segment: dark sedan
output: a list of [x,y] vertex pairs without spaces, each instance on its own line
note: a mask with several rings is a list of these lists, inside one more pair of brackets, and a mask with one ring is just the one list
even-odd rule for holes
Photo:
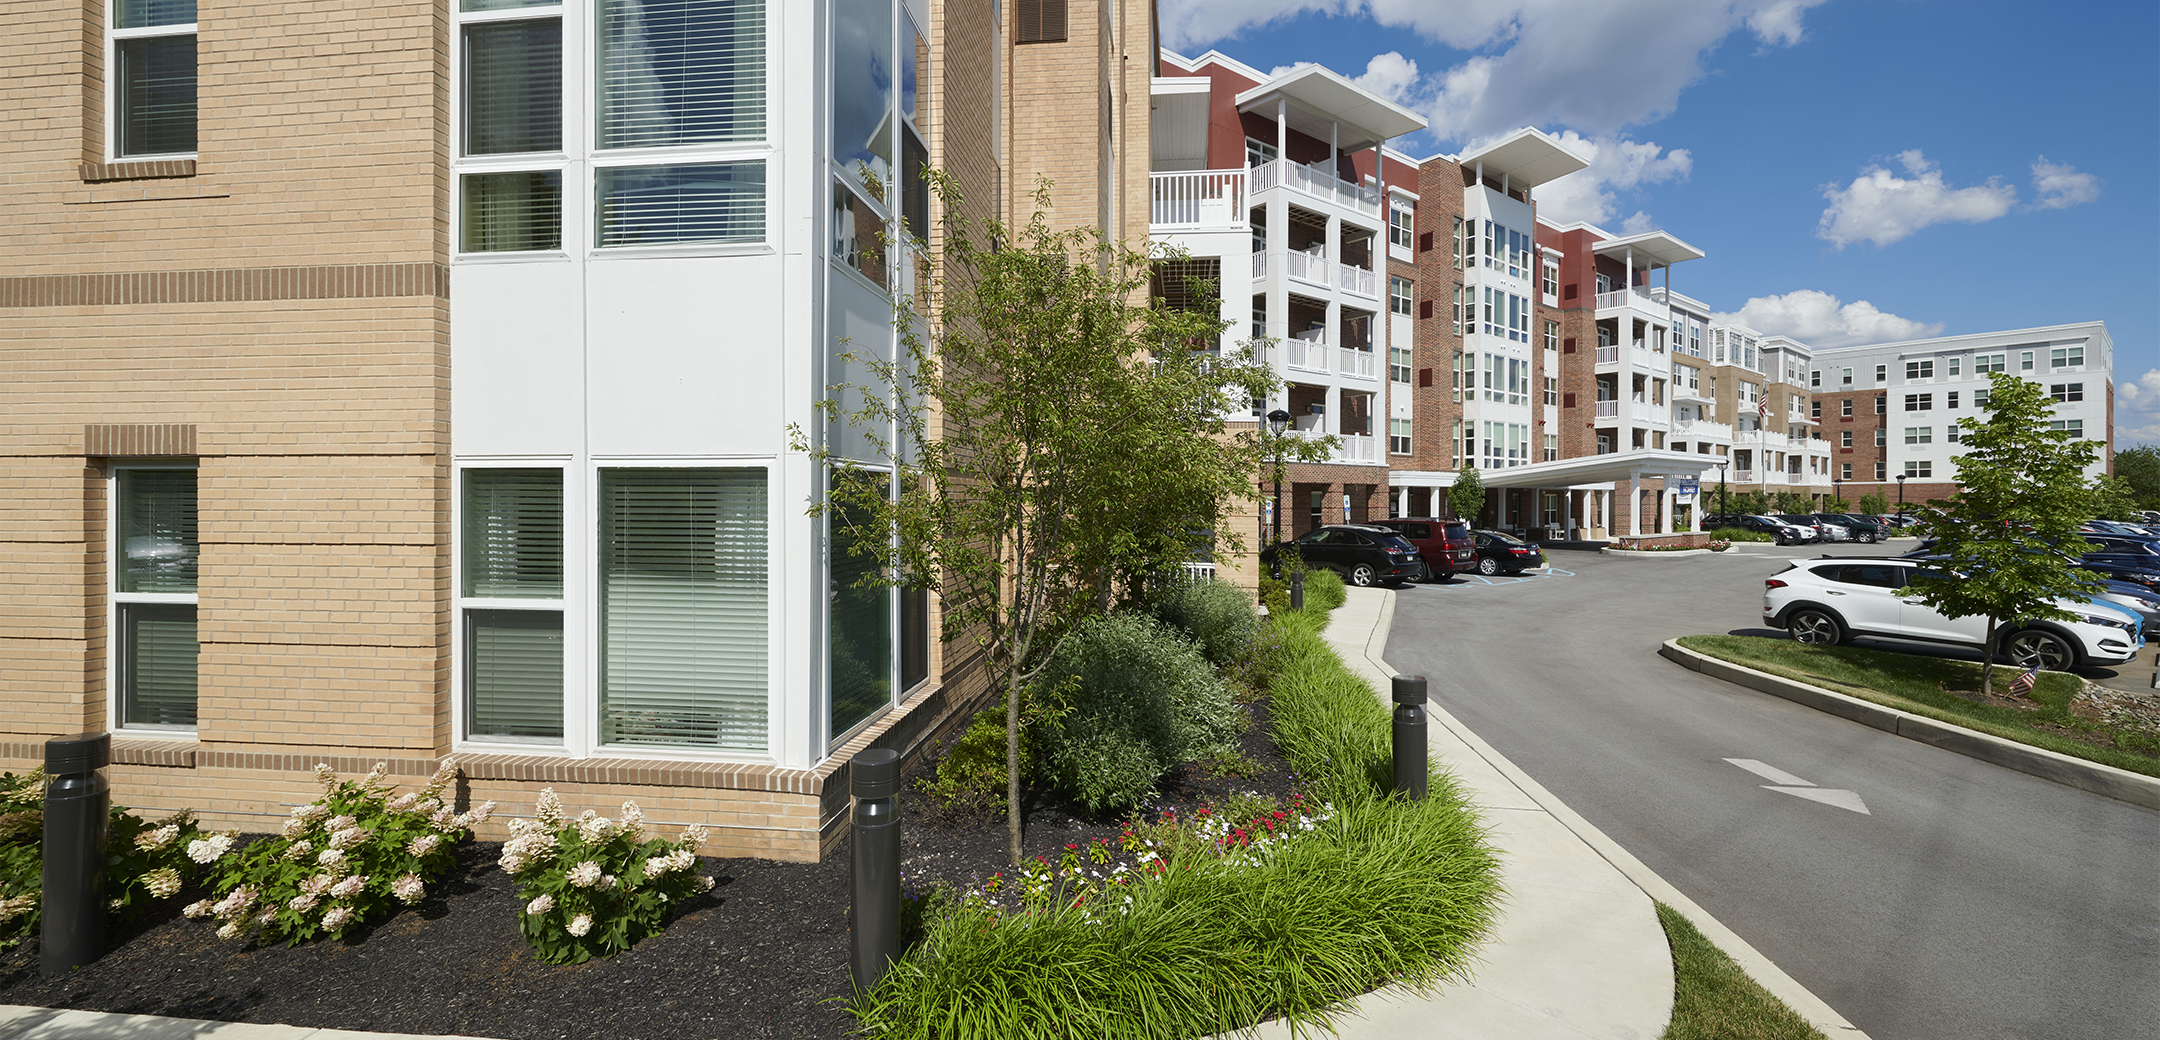
[[1424,564],[1415,546],[1393,531],[1369,525],[1329,525],[1312,530],[1288,543],[1279,543],[1262,552],[1260,559],[1274,571],[1283,546],[1290,546],[1308,566],[1325,567],[1340,573],[1348,584],[1365,587],[1378,583],[1397,585],[1416,578],[1423,572]]
[[1538,546],[1501,532],[1484,530],[1473,531],[1475,542],[1476,570],[1483,575],[1506,574],[1519,574],[1526,568],[1543,565],[1545,560]]

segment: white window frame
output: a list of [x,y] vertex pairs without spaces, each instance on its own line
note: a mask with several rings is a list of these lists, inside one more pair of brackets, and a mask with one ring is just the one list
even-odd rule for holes
[[[158,739],[195,739],[197,727],[146,725],[126,726],[123,722],[120,660],[122,645],[121,605],[126,604],[165,605],[197,606],[198,633],[200,624],[199,590],[193,593],[121,593],[117,587],[123,548],[118,544],[122,516],[118,494],[122,471],[165,470],[190,470],[198,473],[197,503],[199,517],[200,489],[200,470],[195,460],[119,460],[108,466],[106,477],[105,585],[107,629],[105,667],[109,728],[116,734],[154,736]],[[201,715],[200,672],[198,667],[198,721]],[[200,535],[198,529],[198,576],[200,571]]]
[[[577,637],[584,613],[598,614],[590,608],[590,595],[597,586],[586,579],[596,562],[594,542],[598,519],[579,528],[590,506],[578,498],[581,484],[570,456],[463,457],[454,463],[451,502],[453,623],[451,627],[452,682],[451,695],[454,747],[475,750],[558,757],[588,757],[597,720],[597,686],[591,688],[593,712],[574,711],[580,679],[585,673],[583,655],[591,644]],[[469,470],[550,469],[561,478],[563,530],[562,595],[561,599],[464,597],[464,516],[466,475]],[[561,614],[563,631],[563,738],[559,743],[497,736],[471,737],[466,691],[468,681],[467,609],[552,611]],[[573,748],[588,749],[581,756]]]
[[[591,9],[579,0],[566,0],[561,4],[464,13],[456,0],[451,0],[449,143],[452,164],[450,230],[453,254],[457,262],[520,262],[559,259],[586,252],[590,219],[589,176],[570,161],[571,153],[587,134],[585,118],[589,109],[578,89],[591,75],[590,36],[586,25]],[[465,129],[465,29],[469,26],[500,22],[549,20],[559,21],[561,38],[561,149],[554,152],[514,153],[468,156],[463,153]],[[465,175],[529,172],[554,172],[561,178],[557,250],[469,251],[462,240]]]
[[[109,162],[138,162],[185,161],[199,156],[201,57],[198,22],[124,29],[117,28],[117,7],[121,0],[105,0],[104,80],[105,152]],[[197,111],[198,149],[185,152],[121,155],[119,147],[121,100],[118,41],[181,35],[197,37]]]

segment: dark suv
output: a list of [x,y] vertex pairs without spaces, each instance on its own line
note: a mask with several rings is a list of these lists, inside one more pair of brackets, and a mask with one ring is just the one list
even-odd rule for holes
[[1860,514],[1838,513],[1818,513],[1812,515],[1818,519],[1840,524],[1849,528],[1855,541],[1863,543],[1877,543],[1890,536],[1881,521],[1873,517]]
[[1379,583],[1395,585],[1417,578],[1424,568],[1417,549],[1394,531],[1371,525],[1329,525],[1312,530],[1288,543],[1279,543],[1261,553],[1261,560],[1274,571],[1283,546],[1290,545],[1308,566],[1326,567],[1342,574],[1348,584],[1364,587]]
[[1373,521],[1372,525],[1386,528],[1396,532],[1417,548],[1426,567],[1425,578],[1441,578],[1475,569],[1474,541],[1466,522],[1458,520],[1444,520],[1433,518],[1400,518]]

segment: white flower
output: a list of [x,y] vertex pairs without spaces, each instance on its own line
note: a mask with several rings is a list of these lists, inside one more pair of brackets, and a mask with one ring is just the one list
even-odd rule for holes
[[599,882],[602,876],[602,870],[596,862],[588,860],[576,865],[565,874],[566,878],[573,886],[582,888],[591,887]]
[[512,818],[507,825],[509,831],[513,838],[522,837],[527,834],[536,832],[541,828],[541,824],[535,820],[520,818]]
[[298,886],[303,893],[318,896],[326,892],[337,880],[336,875],[329,873],[318,873],[301,881]]
[[673,869],[673,861],[671,856],[649,857],[645,862],[645,876],[649,879],[657,879],[663,877]]
[[713,877],[706,875],[700,875],[697,879],[696,884],[699,892],[707,892],[714,888],[716,883]]
[[332,832],[336,832],[348,829],[358,825],[355,817],[345,814],[340,814],[325,821],[323,825],[325,830]]
[[407,873],[392,884],[392,891],[396,897],[407,904],[418,903],[425,895],[425,885],[415,874]]
[[709,834],[708,830],[703,825],[692,824],[685,827],[682,833],[681,841],[693,850],[700,847],[707,841]]
[[419,792],[408,792],[386,803],[385,808],[393,812],[404,812],[413,806],[419,799]]
[[446,758],[431,776],[421,793],[431,799],[456,779],[458,770],[454,761]]
[[330,765],[326,763],[318,763],[314,770],[317,781],[327,787],[335,784],[335,774]]
[[616,887],[618,883],[618,879],[616,875],[610,874],[605,874],[600,880],[597,887],[604,892],[613,891]]
[[565,928],[573,937],[582,937],[589,933],[592,923],[592,917],[587,914],[581,914],[573,918]]
[[380,760],[366,776],[366,782],[380,781],[387,776],[388,768],[387,762]]
[[470,827],[485,823],[492,815],[497,803],[490,799],[462,816],[463,821],[459,826]]
[[342,905],[330,908],[324,915],[321,926],[326,930],[334,932],[342,928],[352,917],[351,909]]
[[363,891],[369,879],[367,875],[352,875],[341,880],[330,887],[330,895],[336,898],[349,898]]
[[266,908],[259,913],[255,919],[255,923],[259,926],[267,926],[275,921],[278,915],[277,911],[273,908]]
[[329,844],[334,849],[349,849],[364,842],[370,835],[366,830],[356,827],[350,827],[335,831],[330,835]]
[[563,811],[561,801],[552,788],[546,788],[539,794],[535,808],[535,815],[540,822],[552,828],[561,826],[564,821]]
[[319,896],[304,891],[303,894],[296,896],[289,900],[287,904],[289,908],[296,912],[305,912],[312,909],[317,903]]
[[344,852],[336,848],[328,848],[321,851],[316,858],[317,864],[325,866],[335,866],[341,864],[345,858]]
[[315,851],[311,842],[303,839],[292,844],[280,858],[290,861],[296,861],[306,858]]
[[529,902],[525,909],[526,913],[531,916],[543,915],[551,911],[555,905],[552,895],[542,894]]
[[613,835],[615,828],[613,821],[593,814],[588,809],[587,814],[578,821],[578,829],[581,837],[588,845],[602,843]]
[[215,861],[227,853],[233,847],[233,837],[229,834],[217,834],[208,838],[191,841],[188,846],[187,853],[190,859],[200,864],[207,864]]
[[[0,899],[0,922],[5,922],[35,907],[39,898],[30,896],[21,896],[7,899]],[[207,913],[208,900],[197,905],[204,906],[204,912]],[[199,914],[192,916],[203,916]]]
[[280,830],[281,836],[289,838],[296,837],[307,830],[307,822],[301,818],[293,817],[284,822]]
[[194,920],[209,916],[212,912],[214,904],[211,900],[205,899],[190,904],[183,909],[183,915]]
[[430,833],[414,838],[408,845],[408,852],[415,857],[424,857],[430,854],[441,842],[440,836]]
[[153,850],[163,848],[179,835],[179,826],[172,824],[167,824],[137,835],[134,845],[139,850]]
[[633,842],[642,841],[644,836],[643,815],[638,806],[633,801],[625,801],[622,805],[622,810],[617,823],[618,829],[627,834]]
[[118,911],[124,908],[126,904],[124,899],[116,898],[108,901],[108,909],[114,911]]
[[498,867],[505,872],[514,875],[523,871],[528,861],[524,855],[512,852],[506,852],[498,859]]
[[242,924],[238,921],[232,921],[224,924],[216,932],[217,937],[221,939],[230,940],[239,938],[242,933]]
[[235,889],[229,893],[212,908],[213,913],[221,919],[234,920],[245,914],[253,906],[258,894],[252,889],[243,886]]
[[153,897],[161,899],[170,897],[178,892],[182,886],[182,880],[177,870],[168,867],[151,870],[143,876],[143,881]]
[[448,829],[453,827],[458,816],[450,805],[443,805],[436,810],[430,818],[430,823],[439,828]]

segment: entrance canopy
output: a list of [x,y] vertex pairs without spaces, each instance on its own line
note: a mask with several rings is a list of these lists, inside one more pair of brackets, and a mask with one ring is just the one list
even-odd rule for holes
[[1642,477],[1699,477],[1705,471],[1715,469],[1725,457],[1661,449],[1642,449],[1496,469],[1478,471],[1482,485],[1487,488],[1555,488],[1614,483]]

